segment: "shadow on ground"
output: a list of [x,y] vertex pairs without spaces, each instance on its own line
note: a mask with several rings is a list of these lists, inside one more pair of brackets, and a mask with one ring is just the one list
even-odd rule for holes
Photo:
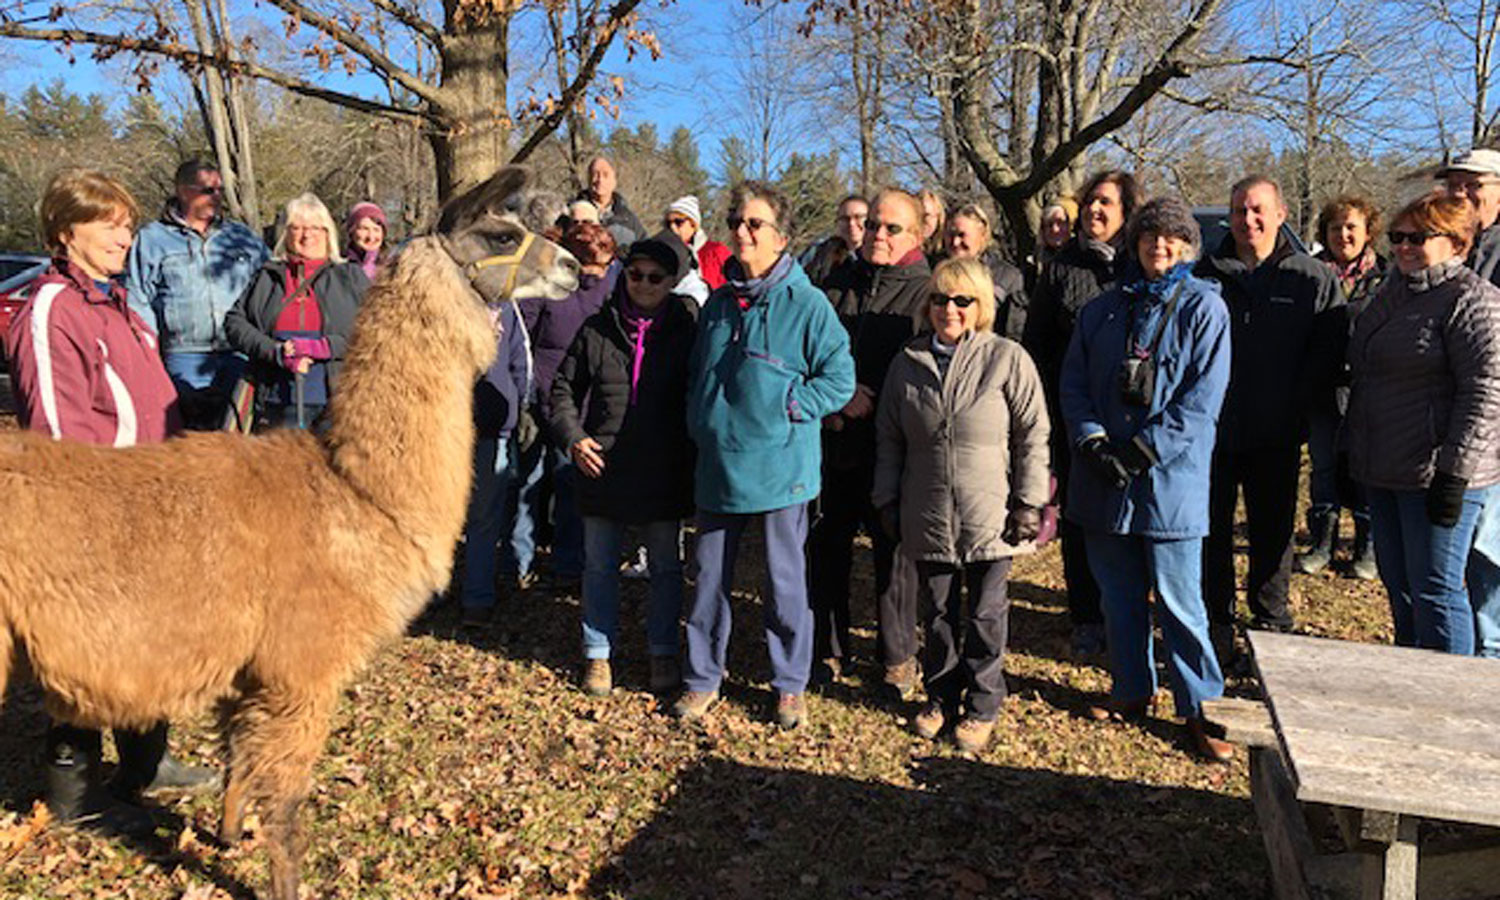
[[1060,898],[1259,897],[1265,889],[1259,872],[1239,876],[1254,883],[1228,884],[1218,872],[1246,870],[1243,865],[1224,865],[1228,853],[1259,852],[1250,802],[1215,793],[988,765],[961,758],[933,758],[916,762],[911,790],[852,779],[708,759],[682,773],[670,802],[589,882],[589,894],[597,897],[756,898],[1055,897]]

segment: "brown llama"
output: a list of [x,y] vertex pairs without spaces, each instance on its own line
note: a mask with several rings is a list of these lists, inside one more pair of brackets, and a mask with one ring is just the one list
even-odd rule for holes
[[576,285],[577,264],[566,252],[528,232],[511,209],[525,183],[525,171],[509,167],[444,207],[436,235],[412,241],[368,295],[357,318],[325,438],[289,430],[248,438],[226,434],[194,434],[156,445],[127,449],[98,448],[25,433],[0,438],[0,487],[8,507],[0,522],[0,699],[13,663],[39,681],[53,717],[79,726],[143,728],[223,702],[228,759],[221,834],[230,843],[240,836],[247,805],[259,809],[269,854],[271,898],[296,900],[304,841],[298,816],[341,689],[382,643],[400,635],[432,594],[446,586],[470,488],[472,384],[496,354],[495,306],[521,296],[562,297]]

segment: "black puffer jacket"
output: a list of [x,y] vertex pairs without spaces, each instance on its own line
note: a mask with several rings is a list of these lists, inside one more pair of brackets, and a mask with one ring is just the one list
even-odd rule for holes
[[[280,363],[282,342],[270,336],[287,301],[287,262],[272,259],[262,267],[244,293],[226,315],[224,325],[230,346],[248,357],[258,384],[265,386],[290,378]],[[329,263],[321,265],[313,277],[311,291],[317,302],[322,321],[322,335],[328,339],[331,357],[327,363],[330,390],[336,385],[358,308],[370,284],[360,266],[353,262]]]
[[1465,267],[1458,259],[1406,277],[1393,272],[1356,322],[1348,351],[1353,380],[1345,433],[1353,477],[1367,485],[1394,490],[1422,489],[1436,470],[1465,479],[1472,488],[1500,483],[1500,333],[1500,289]]
[[1231,316],[1231,379],[1220,416],[1217,447],[1234,452],[1299,445],[1305,437],[1305,415],[1313,405],[1332,406],[1334,388],[1341,377],[1348,335],[1345,298],[1328,266],[1296,250],[1281,236],[1270,256],[1252,270],[1237,257],[1233,237],[1229,234],[1215,252],[1198,263],[1194,274],[1217,281]]
[[[925,258],[920,257],[909,265],[879,266],[854,257],[832,271],[823,287],[850,336],[850,348],[856,366],[856,383],[876,391],[876,403],[891,363],[916,331],[916,316],[923,314],[931,288],[931,270]],[[825,465],[840,469],[864,467],[873,471],[875,455],[874,415],[863,419],[848,421],[840,431],[825,431],[824,450]]]
[[1021,342],[1032,356],[1042,378],[1050,412],[1059,420],[1057,400],[1062,362],[1067,352],[1079,311],[1090,301],[1115,285],[1124,262],[1121,257],[1108,258],[1075,236],[1045,264],[1036,285],[1027,313]]
[[580,514],[634,523],[679,519],[692,514],[694,449],[687,432],[686,403],[689,360],[696,333],[694,300],[670,295],[660,318],[648,334],[635,405],[629,403],[634,355],[634,340],[618,309],[625,282],[621,279],[612,298],[584,323],[562,363],[552,384],[549,427],[558,446],[568,448],[587,435],[603,446],[604,472],[597,480],[580,474],[575,483]]

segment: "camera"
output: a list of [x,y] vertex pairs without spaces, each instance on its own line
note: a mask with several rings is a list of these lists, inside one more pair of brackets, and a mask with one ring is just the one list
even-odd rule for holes
[[1154,359],[1129,356],[1122,361],[1118,375],[1118,385],[1122,401],[1129,405],[1144,407],[1150,406],[1154,397],[1155,373]]

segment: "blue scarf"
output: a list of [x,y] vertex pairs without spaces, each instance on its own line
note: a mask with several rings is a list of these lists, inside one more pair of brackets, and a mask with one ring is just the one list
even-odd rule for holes
[[1184,279],[1190,275],[1194,264],[1188,260],[1175,265],[1161,276],[1153,280],[1148,280],[1137,263],[1133,262],[1127,275],[1128,279],[1122,289],[1127,296],[1144,296],[1152,300],[1160,301]]
[[790,255],[783,253],[766,274],[758,278],[750,278],[746,276],[743,266],[737,258],[731,258],[724,266],[726,281],[743,310],[763,299],[772,288],[789,274],[794,261]]

